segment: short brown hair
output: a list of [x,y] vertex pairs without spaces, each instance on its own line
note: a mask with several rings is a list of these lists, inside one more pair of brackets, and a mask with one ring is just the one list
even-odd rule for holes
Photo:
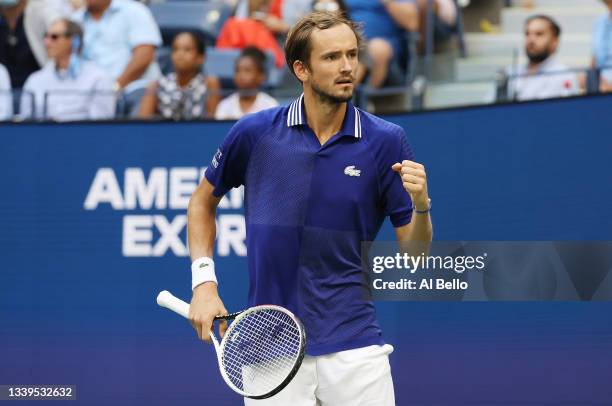
[[289,31],[285,45],[286,62],[291,72],[295,75],[293,65],[295,61],[300,61],[309,67],[309,59],[312,48],[311,41],[311,35],[314,29],[324,30],[339,25],[344,24],[351,28],[357,39],[358,50],[361,50],[363,39],[362,30],[360,25],[348,19],[343,15],[339,13],[329,12],[314,12],[300,19]]

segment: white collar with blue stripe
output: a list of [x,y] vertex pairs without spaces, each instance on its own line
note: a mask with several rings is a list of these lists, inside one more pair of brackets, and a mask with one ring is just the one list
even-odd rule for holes
[[[358,139],[362,138],[361,113],[351,102],[347,102],[347,110],[348,118],[346,116],[341,130],[344,134],[351,135]],[[301,96],[289,105],[287,117],[287,126],[292,127],[305,124],[304,104],[303,99],[305,94],[301,94]]]

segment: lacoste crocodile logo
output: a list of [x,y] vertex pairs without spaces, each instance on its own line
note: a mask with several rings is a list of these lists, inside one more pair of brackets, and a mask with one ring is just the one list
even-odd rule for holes
[[355,166],[353,165],[349,166],[347,166],[344,170],[344,174],[348,176],[355,177],[359,177],[361,173],[361,170],[355,169]]

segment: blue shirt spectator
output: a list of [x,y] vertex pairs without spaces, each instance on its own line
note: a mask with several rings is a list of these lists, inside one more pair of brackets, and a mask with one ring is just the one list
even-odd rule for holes
[[[375,0],[345,0],[350,12],[351,19],[364,24],[364,33],[367,39],[378,38],[382,38],[388,41],[391,45],[396,55],[402,55],[403,51],[402,46],[404,34],[406,30],[394,20],[381,1]],[[415,4],[415,0],[395,0],[396,3],[410,3]]]
[[87,0],[87,7],[78,11],[73,15],[73,19],[81,24],[85,33],[84,42],[84,58],[94,62],[116,81],[115,87],[117,91],[124,88],[128,91],[143,87],[160,76],[160,70],[155,60],[155,48],[162,44],[162,38],[158,27],[149,9],[141,3],[130,0]]
[[[407,56],[404,48],[406,31],[417,31],[419,23],[419,16],[415,0],[347,0],[346,4],[350,11],[350,16],[352,20],[363,23],[365,36],[368,41],[367,50],[369,61],[369,66],[362,66],[361,72],[369,71],[369,85],[376,88],[385,85],[400,85],[403,79],[389,74],[391,67],[398,67]],[[361,76],[356,79],[360,82],[365,78]],[[398,69],[391,69],[392,72]]]
[[115,98],[110,77],[93,63],[84,61],[78,55],[81,45],[82,32],[78,24],[65,19],[61,19],[52,24],[45,36],[45,43],[50,61],[46,64],[44,68],[32,74],[27,80],[24,86],[24,92],[28,92],[34,95],[34,103],[27,99],[22,97],[20,115],[26,118],[49,119],[60,121],[87,120],[92,119],[108,119],[114,117],[115,107]]
[[594,66],[602,68],[605,67],[609,68],[602,70],[602,79],[607,82],[612,86],[612,15],[610,13],[599,18],[594,26],[593,39]]
[[4,66],[0,63],[0,121],[10,119],[12,115],[12,97],[10,80],[8,72]]

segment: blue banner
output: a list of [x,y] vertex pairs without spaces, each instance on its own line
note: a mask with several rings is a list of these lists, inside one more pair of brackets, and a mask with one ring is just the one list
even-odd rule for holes
[[[190,275],[186,241],[186,209],[190,195],[232,122],[196,122],[192,123],[100,123],[0,125],[0,248],[3,261],[0,273],[0,385],[75,385],[79,405],[238,405],[243,402],[225,386],[219,373],[213,348],[200,342],[188,322],[154,304],[157,293],[165,288],[186,300],[190,300]],[[609,167],[612,147],[611,97],[594,97],[385,117],[405,128],[418,160],[427,167],[433,205],[434,237],[438,240],[610,240],[612,227],[612,172]],[[612,388],[608,382],[612,372],[612,304],[601,303],[503,303],[386,302],[376,304],[386,340],[396,347],[391,359],[398,404],[603,404],[612,400]],[[233,190],[223,201],[218,212],[218,236],[215,253],[222,297],[229,311],[241,309],[246,304],[247,280],[242,190]],[[378,239],[391,240],[394,232],[387,224]]]

